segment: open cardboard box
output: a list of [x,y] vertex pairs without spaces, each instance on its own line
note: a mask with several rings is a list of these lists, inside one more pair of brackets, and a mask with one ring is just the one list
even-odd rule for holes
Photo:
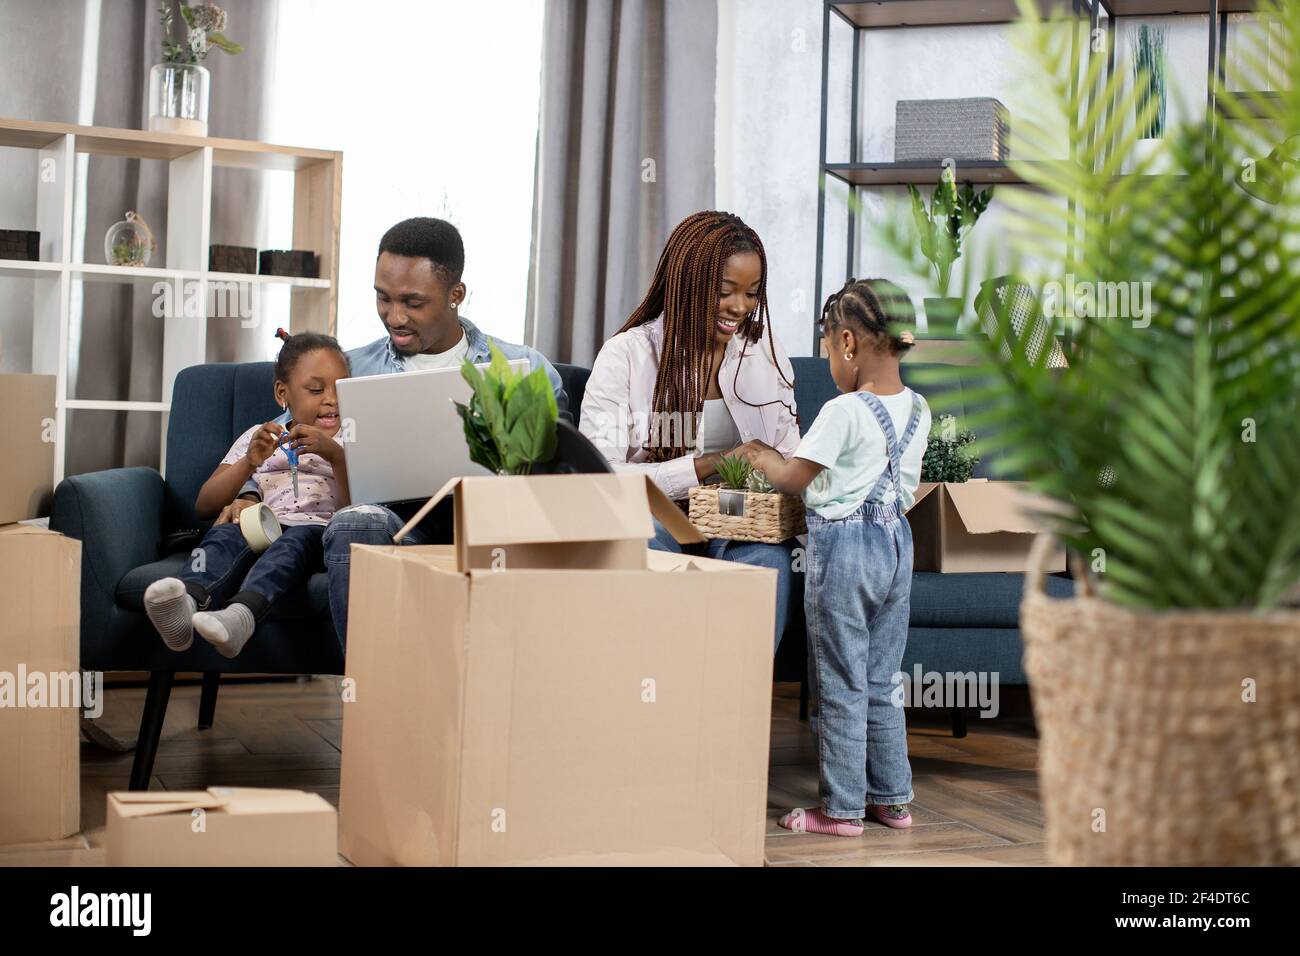
[[[1045,519],[1031,512],[1052,510],[1052,505],[1045,499],[1030,492],[1024,482],[973,479],[960,483],[920,483],[907,517],[913,533],[915,571],[960,572],[1022,572],[1026,569],[1029,550],[1035,536],[1049,528]],[[1059,545],[1045,560],[1044,569],[1052,572],[1066,570],[1065,548]]]
[[764,840],[776,573],[764,568],[647,550],[652,512],[680,541],[702,541],[678,509],[643,475],[625,474],[464,478],[448,483],[427,507],[454,491],[455,546],[353,546],[344,711],[340,840],[342,854],[358,865],[637,864],[761,865]]
[[31,525],[15,524],[0,527],[0,845],[58,840],[80,830],[79,737],[80,710],[85,698],[79,666],[81,542]]
[[337,813],[320,795],[297,790],[227,787],[212,787],[205,791],[113,792],[107,796],[107,863],[112,866],[337,866]]

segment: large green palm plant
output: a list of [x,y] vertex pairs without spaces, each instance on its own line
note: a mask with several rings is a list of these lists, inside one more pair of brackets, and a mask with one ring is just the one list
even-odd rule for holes
[[[1090,562],[1105,596],[1118,603],[1154,609],[1275,606],[1300,579],[1300,205],[1295,188],[1284,190],[1277,205],[1262,204],[1234,183],[1300,124],[1300,56],[1291,56],[1279,98],[1219,96],[1225,115],[1208,125],[1199,111],[1167,132],[1173,167],[1167,175],[1122,174],[1125,159],[1146,126],[1138,103],[1142,88],[1119,69],[1107,80],[1104,51],[1097,51],[1071,85],[1070,31],[1087,26],[1039,21],[1035,5],[1021,0],[1027,58],[1045,77],[1037,103],[1017,119],[1014,167],[1036,190],[1004,190],[1013,270],[1052,292],[1043,301],[1058,331],[1071,325],[1075,346],[1068,371],[1046,368],[1047,348],[1031,358],[1013,333],[1009,315],[998,315],[999,336],[970,333],[988,378],[981,395],[963,394],[986,408],[967,417],[986,447],[1000,447],[1004,462],[1061,506],[1057,529]],[[1268,52],[1243,32],[1234,48],[1236,71],[1258,86]],[[1260,15],[1279,18],[1285,35],[1300,39],[1300,2],[1262,0]],[[1119,293],[1137,294],[1142,305],[1110,319],[1088,314],[1100,305],[1124,306]],[[1061,159],[1063,134],[1071,158]]]

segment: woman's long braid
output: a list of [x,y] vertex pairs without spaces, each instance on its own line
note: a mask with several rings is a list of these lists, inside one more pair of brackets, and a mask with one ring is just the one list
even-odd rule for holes
[[[757,306],[736,331],[746,345],[759,339],[766,328],[771,339],[767,305],[767,264],[761,240],[739,217],[720,211],[704,211],[685,218],[672,232],[660,257],[648,293],[620,331],[627,331],[663,316],[663,340],[651,407],[659,426],[650,429],[646,450],[651,461],[665,461],[691,453],[685,442],[687,415],[694,436],[713,369],[713,344],[718,302],[718,289],[725,262],[734,252],[756,252],[762,266]],[[783,380],[773,341],[770,345],[772,360]],[[666,424],[677,420],[679,415],[683,426],[673,429]]]

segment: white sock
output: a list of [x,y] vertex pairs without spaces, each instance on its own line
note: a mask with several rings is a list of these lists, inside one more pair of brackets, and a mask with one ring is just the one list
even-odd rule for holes
[[147,587],[143,599],[147,615],[168,647],[174,651],[181,652],[191,647],[193,636],[192,619],[198,609],[196,603],[180,579],[169,577],[158,580]]
[[227,658],[233,658],[237,656],[254,631],[256,623],[252,610],[244,604],[233,603],[225,609],[213,612],[200,612],[193,616],[193,628],[220,653]]

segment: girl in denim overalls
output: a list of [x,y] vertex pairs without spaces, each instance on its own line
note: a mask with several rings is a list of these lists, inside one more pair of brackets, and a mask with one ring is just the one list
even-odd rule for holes
[[815,728],[819,754],[821,807],[794,809],[779,821],[786,829],[842,836],[861,835],[865,816],[896,829],[910,826],[911,777],[903,711],[892,700],[907,638],[913,558],[911,530],[903,514],[913,501],[930,426],[930,412],[923,398],[902,385],[898,363],[913,341],[914,313],[905,292],[886,280],[852,280],[828,299],[822,314],[823,342],[840,396],[827,402],[789,460],[766,448],[750,452],[751,464],[765,473],[777,490],[805,497],[808,528],[805,607],[812,665],[809,672],[818,692],[818,718]]

